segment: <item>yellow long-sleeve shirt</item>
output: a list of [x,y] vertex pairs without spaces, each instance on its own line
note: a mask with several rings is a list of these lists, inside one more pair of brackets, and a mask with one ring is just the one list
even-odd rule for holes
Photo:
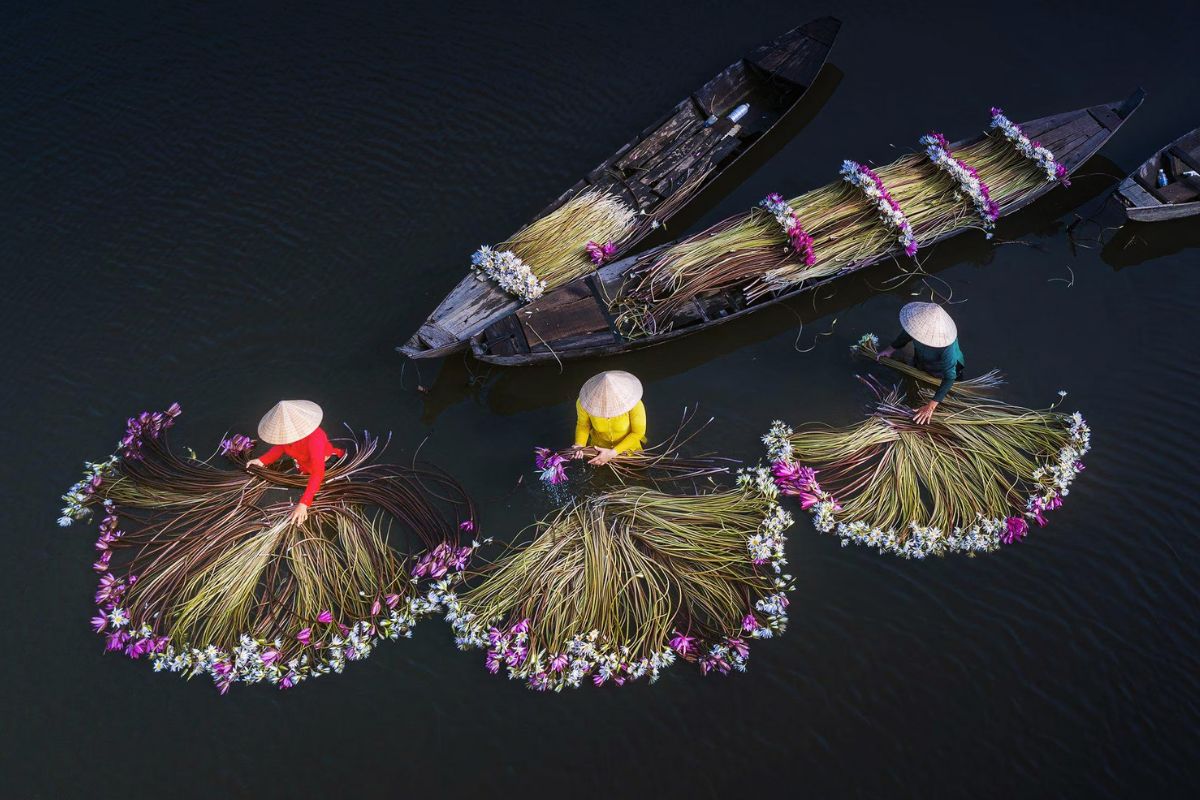
[[577,399],[577,419],[575,433],[575,445],[611,448],[619,452],[625,452],[641,450],[646,440],[646,413],[643,403],[639,401],[628,413],[608,418],[591,416]]

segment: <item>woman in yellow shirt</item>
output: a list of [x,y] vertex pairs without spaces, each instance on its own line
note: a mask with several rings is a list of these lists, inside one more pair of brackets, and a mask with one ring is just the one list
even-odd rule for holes
[[599,466],[606,464],[619,453],[641,450],[646,440],[646,413],[642,401],[642,385],[634,375],[624,371],[607,371],[591,377],[582,387],[576,404],[577,416],[574,445],[577,450],[575,458],[583,458],[582,448],[589,445],[600,451],[589,463]]

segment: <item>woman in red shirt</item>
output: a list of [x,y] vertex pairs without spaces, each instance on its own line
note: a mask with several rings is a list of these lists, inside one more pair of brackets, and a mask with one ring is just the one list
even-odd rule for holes
[[245,467],[265,467],[277,461],[285,455],[292,458],[300,472],[310,475],[306,489],[291,515],[292,522],[298,524],[305,522],[309,509],[324,477],[326,459],[331,456],[343,457],[346,450],[334,446],[319,425],[324,414],[320,406],[310,401],[300,400],[283,400],[272,408],[260,421],[258,431],[261,440],[274,446],[260,458],[251,459]]

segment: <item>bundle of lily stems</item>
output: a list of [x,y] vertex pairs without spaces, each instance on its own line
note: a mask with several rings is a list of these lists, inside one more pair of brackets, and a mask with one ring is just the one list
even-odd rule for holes
[[[1076,476],[1084,469],[1082,460],[1090,447],[1090,430],[1081,415],[1023,408],[988,399],[978,392],[950,392],[927,425],[916,424],[913,409],[904,403],[899,391],[867,379],[878,400],[864,421],[842,428],[811,425],[795,430],[778,420],[763,438],[781,492],[798,497],[803,508],[811,512],[818,531],[836,534],[844,544],[855,543],[911,559],[957,552],[972,555],[989,552],[1024,538],[1032,521],[1045,526],[1047,513],[1060,507]],[[917,390],[921,403],[933,396],[931,386]]]
[[792,518],[777,503],[778,493],[768,469],[741,474],[738,487],[705,494],[670,494],[644,487],[627,487],[575,502],[535,525],[533,538],[473,575],[472,589],[445,602],[459,649],[484,648],[489,671],[525,681],[531,689],[557,691],[585,683],[621,685],[646,676],[653,682],[664,668],[680,659],[698,663],[703,672],[745,670],[749,640],[769,638],[785,631],[789,576],[784,574],[784,532]]
[[588,273],[617,255],[638,226],[638,214],[625,202],[611,193],[595,189],[585,191],[569,199],[553,211],[539,218],[496,247],[483,246],[472,257],[472,268],[479,280],[492,280],[509,294],[523,301],[535,300],[547,291]]
[[304,487],[308,476],[261,468],[244,470],[253,441],[241,435],[225,439],[221,449],[235,468],[221,468],[193,457],[183,459],[167,446],[166,433],[180,412],[176,404],[170,410],[131,417],[120,451],[103,463],[89,464],[85,478],[67,493],[62,525],[99,515],[95,630],[106,639],[106,650],[150,662],[156,671],[210,676],[223,694],[235,682],[268,682],[287,689],[307,679],[341,671],[347,662],[366,658],[380,640],[407,637],[418,618],[438,610],[442,598],[460,579],[474,546],[459,546],[459,534],[474,531],[472,504],[455,481],[435,467],[406,467],[380,463],[381,443],[367,435],[353,440],[347,456],[329,468],[304,524],[291,523],[292,491]]
[[[750,302],[904,251],[913,256],[919,244],[961,229],[979,227],[989,234],[1001,208],[1025,199],[1054,178],[996,128],[980,140],[953,151],[940,133],[922,138],[926,153],[907,155],[872,172],[853,162],[843,164],[843,179],[788,200],[774,195],[748,214],[730,218],[677,243],[633,269],[612,305],[619,326],[628,336],[644,336],[669,330],[673,317],[697,299],[736,289]],[[879,187],[868,195],[855,181]]]
[[[671,435],[657,444],[639,450],[622,452],[604,465],[621,484],[640,479],[653,483],[684,482],[728,472],[737,461],[709,454],[684,456],[681,451],[713,420],[694,426],[696,409],[685,408],[679,425]],[[600,453],[596,447],[587,446],[580,448],[571,447],[555,451],[548,448],[535,448],[535,466],[543,481],[552,485],[560,485],[568,482],[567,467],[573,464],[583,464]]]

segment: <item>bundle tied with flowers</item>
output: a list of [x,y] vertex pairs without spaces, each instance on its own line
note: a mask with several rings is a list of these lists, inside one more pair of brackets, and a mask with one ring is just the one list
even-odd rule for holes
[[472,257],[472,269],[479,280],[491,280],[507,293],[525,302],[535,300],[547,291],[588,273],[614,257],[637,227],[638,215],[627,203],[610,193],[592,189],[576,195],[495,247],[484,245]]
[[489,671],[525,681],[530,689],[558,691],[585,683],[620,685],[646,676],[652,683],[664,668],[680,659],[697,663],[704,673],[745,670],[751,640],[779,636],[786,628],[788,575],[784,574],[784,533],[792,519],[777,503],[778,492],[767,469],[742,473],[737,488],[696,495],[676,495],[645,488],[625,488],[572,503],[536,526],[534,537],[473,575],[472,588],[445,603],[459,649],[483,648]]
[[[684,448],[711,422],[712,418],[701,424],[695,422],[696,408],[685,408],[679,425],[671,435],[655,445],[636,450],[621,452],[604,465],[620,483],[638,480],[647,481],[655,484],[693,481],[698,479],[728,472],[737,461],[711,454],[683,455]],[[569,482],[567,470],[574,465],[583,465],[600,453],[597,447],[588,446],[577,449],[573,447],[558,450],[542,447],[535,448],[535,468],[543,482],[556,486]]]
[[234,468],[223,468],[196,458],[182,458],[169,448],[166,433],[180,413],[176,404],[165,412],[145,413],[130,419],[118,452],[104,462],[89,465],[85,478],[68,492],[60,525],[99,516],[98,558],[92,568],[100,575],[93,628],[105,639],[105,649],[187,677],[208,674],[223,694],[234,682],[274,684],[287,689],[309,678],[342,671],[347,662],[365,659],[380,641],[410,636],[416,620],[439,609],[442,599],[459,581],[475,546],[459,546],[460,535],[474,531],[472,503],[454,480],[433,466],[405,467],[380,462],[381,442],[366,434],[351,440],[348,455],[329,468],[304,524],[291,523],[292,490],[303,488],[308,478],[300,473],[244,468],[254,441],[241,435],[227,437],[219,448]]
[[[853,542],[909,559],[960,552],[971,555],[993,551],[1024,538],[1032,524],[1046,525],[1046,514],[1062,505],[1090,447],[1090,430],[1081,415],[1023,408],[980,397],[949,394],[927,425],[918,424],[898,391],[869,380],[877,401],[863,422],[840,428],[812,425],[796,430],[777,420],[763,438],[780,492],[797,497],[803,509],[811,511],[817,530],[837,535],[845,546]],[[929,387],[917,391],[922,403],[932,395]]]
[[941,133],[930,133],[919,140],[924,152],[908,155],[876,170],[849,159],[842,164],[840,180],[791,199],[773,192],[748,214],[729,218],[698,234],[685,238],[633,267],[610,305],[620,330],[633,338],[669,331],[675,317],[701,299],[737,290],[749,304],[888,256],[915,256],[922,244],[974,226],[990,237],[1001,208],[1022,201],[1052,181],[1070,184],[1065,169],[1048,149],[1030,140],[999,109],[993,108],[988,134],[956,151]]

